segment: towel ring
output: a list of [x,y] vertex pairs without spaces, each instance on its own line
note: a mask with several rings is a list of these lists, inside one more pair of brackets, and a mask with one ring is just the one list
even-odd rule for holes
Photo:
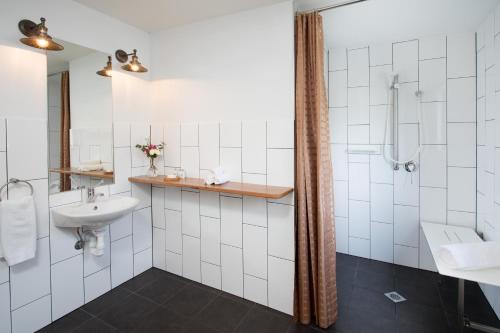
[[24,183],[28,185],[30,189],[31,193],[30,194],[32,197],[34,193],[34,189],[33,187],[28,181],[22,180],[15,178],[10,178],[8,182],[2,186],[0,188],[0,201],[2,201],[1,198],[1,194],[2,190],[10,184]]

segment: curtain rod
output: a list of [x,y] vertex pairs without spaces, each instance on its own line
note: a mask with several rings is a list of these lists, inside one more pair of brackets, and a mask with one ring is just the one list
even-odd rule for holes
[[367,1],[368,0],[349,0],[351,1],[346,1],[344,2],[331,5],[318,8],[314,9],[297,12],[296,14],[301,14],[315,12],[322,12],[328,10],[337,8],[350,5]]

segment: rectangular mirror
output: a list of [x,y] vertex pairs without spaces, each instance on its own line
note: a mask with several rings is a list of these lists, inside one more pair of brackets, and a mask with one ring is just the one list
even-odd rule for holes
[[111,77],[98,75],[96,72],[104,68],[108,60],[108,55],[104,53],[60,40],[56,42],[64,46],[64,50],[57,52],[47,52],[48,123],[49,137],[48,151],[49,161],[49,194],[80,189],[86,187],[113,183],[114,174],[113,161],[113,144],[112,123],[113,119],[112,94],[112,84]]

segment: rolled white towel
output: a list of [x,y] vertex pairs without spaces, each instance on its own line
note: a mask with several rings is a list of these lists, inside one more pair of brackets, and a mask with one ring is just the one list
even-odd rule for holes
[[104,169],[102,164],[98,164],[92,165],[88,164],[90,165],[79,165],[78,168],[79,171],[96,171]]
[[440,246],[437,253],[440,259],[452,268],[462,270],[479,270],[500,267],[500,242],[476,242],[474,243],[463,243],[444,245]]
[[100,160],[83,160],[85,161],[80,161],[79,165],[95,165],[102,164],[102,161]]

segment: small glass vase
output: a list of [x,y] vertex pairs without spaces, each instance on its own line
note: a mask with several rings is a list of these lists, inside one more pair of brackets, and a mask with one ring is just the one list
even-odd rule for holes
[[149,168],[147,172],[147,176],[151,177],[155,177],[158,176],[158,169],[155,165],[154,163],[154,159],[152,157],[150,160],[150,164]]

